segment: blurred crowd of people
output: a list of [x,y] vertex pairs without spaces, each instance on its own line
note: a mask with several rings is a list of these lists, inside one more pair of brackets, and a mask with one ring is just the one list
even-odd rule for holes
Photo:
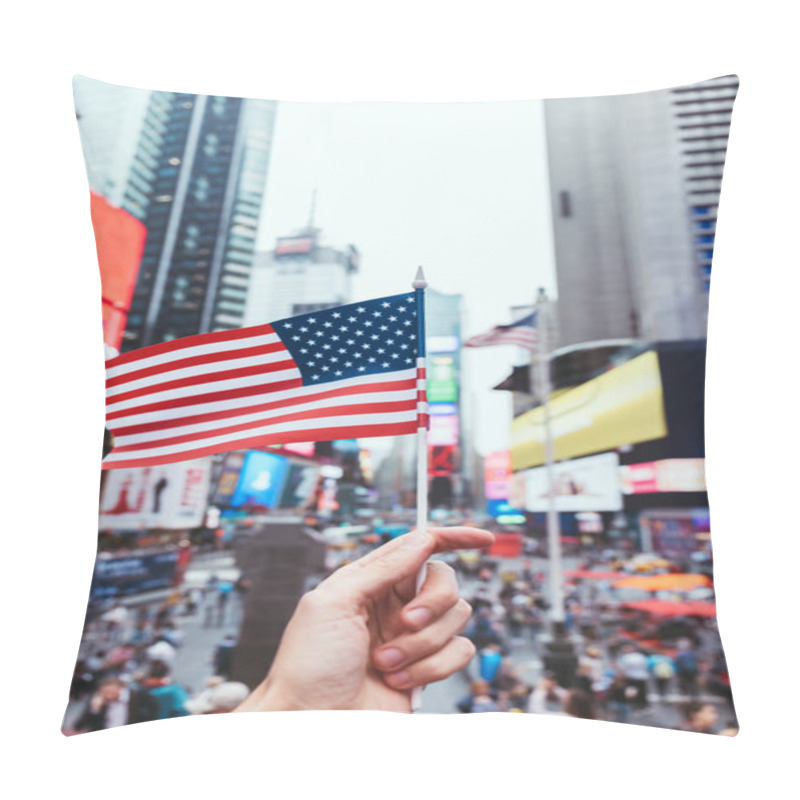
[[[465,634],[475,643],[477,654],[470,669],[470,690],[455,706],[462,713],[497,711],[567,715],[580,718],[631,723],[734,736],[739,728],[733,716],[727,673],[715,621],[692,618],[669,619],[658,622],[640,612],[625,610],[609,597],[607,584],[577,580],[567,583],[564,627],[577,647],[574,677],[569,686],[560,685],[554,672],[549,670],[546,640],[549,627],[548,604],[543,591],[545,575],[533,573],[530,560],[523,560],[520,571],[495,573],[490,566],[479,569],[477,586],[466,595],[475,612]],[[538,678],[525,681],[517,653],[533,653],[543,666]],[[680,711],[683,722],[677,725],[659,725],[657,708],[668,705]],[[723,719],[720,715],[720,707],[732,709]]]
[[70,703],[74,713],[64,729],[66,734],[100,730],[140,722],[198,714],[230,713],[251,691],[245,684],[228,679],[237,638],[226,633],[210,653],[210,674],[203,689],[195,693],[173,679],[173,667],[178,649],[183,645],[182,619],[195,618],[206,628],[223,628],[238,611],[248,586],[246,581],[225,581],[212,574],[205,586],[176,591],[154,609],[146,604],[129,607],[119,601],[88,618],[83,638],[82,651],[75,668],[70,686]]

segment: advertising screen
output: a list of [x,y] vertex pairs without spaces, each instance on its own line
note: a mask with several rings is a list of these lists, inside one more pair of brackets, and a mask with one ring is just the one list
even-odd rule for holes
[[318,466],[292,464],[289,469],[280,498],[280,506],[286,508],[299,508],[305,506],[312,498],[319,479],[320,470]]
[[[552,398],[550,405],[556,459],[563,460],[663,437],[668,433],[665,416],[662,387],[657,353],[649,351],[575,388],[566,390]],[[539,466],[545,462],[545,437],[544,414],[542,407],[538,407],[514,419],[512,426],[512,461],[515,470]]]
[[427,392],[428,401],[432,403],[445,402],[456,402],[458,399],[458,382],[454,380],[446,381],[428,381]]
[[[553,466],[557,510],[566,512],[583,511],[616,511],[622,509],[622,498],[619,473],[619,459],[617,453],[607,453],[558,463]],[[541,512],[548,510],[550,491],[546,466],[525,471],[525,506],[528,511]]]
[[289,463],[286,458],[270,453],[255,451],[249,451],[246,456],[237,487],[230,500],[230,506],[237,508],[248,506],[274,507],[278,505],[281,490],[288,471]]
[[509,481],[511,477],[511,460],[509,451],[497,451],[489,453],[485,458],[484,463],[485,497],[489,500],[502,500],[509,498]]

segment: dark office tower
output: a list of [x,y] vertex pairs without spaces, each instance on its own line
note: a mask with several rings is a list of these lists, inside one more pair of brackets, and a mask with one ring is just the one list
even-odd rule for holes
[[236,328],[242,324],[258,222],[266,178],[276,103],[227,97],[152,92],[147,120],[151,123],[143,128],[134,162],[150,171],[147,180],[129,181],[127,198],[135,191],[147,208],[144,216],[147,238],[122,345],[123,351],[198,333]]

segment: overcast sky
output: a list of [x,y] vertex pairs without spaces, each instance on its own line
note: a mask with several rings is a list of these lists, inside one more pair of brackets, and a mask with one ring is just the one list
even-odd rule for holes
[[[541,102],[529,101],[481,103],[279,103],[258,247],[271,250],[275,237],[287,235],[308,222],[313,190],[317,189],[315,220],[325,243],[335,246],[353,243],[361,253],[361,270],[355,277],[354,300],[408,291],[418,264],[423,266],[431,289],[464,295],[466,337],[510,319],[510,307],[532,301],[537,287],[544,286],[555,297],[553,252]],[[495,347],[465,350],[467,383],[464,389],[472,394],[476,408],[475,444],[481,453],[507,448],[511,411],[509,393],[490,390],[518,360],[517,348]]]

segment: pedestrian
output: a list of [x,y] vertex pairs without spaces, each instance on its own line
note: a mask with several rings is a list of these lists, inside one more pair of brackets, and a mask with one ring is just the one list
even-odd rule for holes
[[459,711],[463,713],[475,713],[495,711],[499,710],[496,700],[492,696],[489,683],[485,680],[481,679],[476,679],[470,685],[470,691],[468,695],[460,700],[456,705]]
[[107,642],[112,645],[124,638],[130,621],[130,613],[125,606],[117,601],[111,608],[102,615],[101,619],[105,624],[105,637]]
[[592,691],[597,691],[599,684],[603,681],[604,673],[604,665],[602,656],[600,650],[595,646],[589,645],[584,651],[582,655],[579,659],[579,666],[585,669],[585,674],[591,679]]
[[143,696],[139,698],[139,705],[144,705],[144,700],[155,700],[151,710],[147,715],[139,714],[137,719],[131,721],[149,721],[145,717],[154,714],[151,719],[163,719],[189,715],[184,703],[188,700],[188,693],[184,687],[172,681],[170,666],[162,661],[155,661],[151,664],[147,677],[143,680],[138,688]]
[[75,724],[75,730],[89,732],[107,729],[127,724],[128,720],[128,712],[129,692],[123,681],[115,677],[111,677],[103,680],[96,693],[92,696],[83,713]]
[[674,659],[674,663],[679,687],[682,693],[691,697],[697,696],[698,691],[697,680],[699,668],[697,653],[693,648],[692,643],[686,638],[682,638],[677,643],[678,651]]
[[659,653],[652,653],[648,659],[648,668],[650,673],[653,677],[656,685],[656,690],[662,702],[666,700],[671,682],[676,673],[675,666],[671,658],[665,654]]
[[214,651],[212,659],[213,660],[214,674],[224,679],[228,679],[231,669],[233,656],[236,645],[236,640],[234,635],[230,634],[226,634],[222,642],[217,645]]
[[649,708],[648,693],[648,681],[649,677],[647,657],[636,649],[633,644],[627,644],[622,647],[621,653],[617,660],[617,667],[627,680],[628,688],[632,690],[632,705],[639,710],[645,710]]
[[153,644],[146,648],[145,652],[148,660],[153,663],[160,662],[170,666],[174,663],[176,652],[175,646],[162,636],[158,635]]
[[529,698],[528,712],[542,714],[564,714],[564,703],[567,698],[568,690],[559,685],[551,674],[545,674],[538,681]]
[[718,714],[714,705],[709,703],[704,703],[697,701],[691,701],[683,705],[682,709],[684,720],[684,724],[676,729],[678,730],[710,734],[716,734],[715,726],[718,720]]
[[564,712],[570,716],[582,719],[597,719],[594,700],[592,693],[581,689],[573,688],[568,693],[564,702]]
[[225,713],[230,713],[248,697],[250,690],[245,684],[239,682],[221,681],[208,688],[198,695],[186,701],[184,705],[187,711],[191,714],[203,715]]
[[222,627],[225,619],[225,612],[230,595],[233,589],[233,583],[229,581],[220,581],[217,588],[217,610],[216,627]]
[[616,722],[625,723],[629,723],[631,708],[631,695],[636,693],[629,685],[628,680],[624,674],[618,671],[614,676],[605,694],[606,700],[606,705],[611,715],[611,720]]
[[479,652],[479,676],[490,684],[493,682],[503,660],[503,656],[501,651],[500,644],[493,643],[488,645]]

